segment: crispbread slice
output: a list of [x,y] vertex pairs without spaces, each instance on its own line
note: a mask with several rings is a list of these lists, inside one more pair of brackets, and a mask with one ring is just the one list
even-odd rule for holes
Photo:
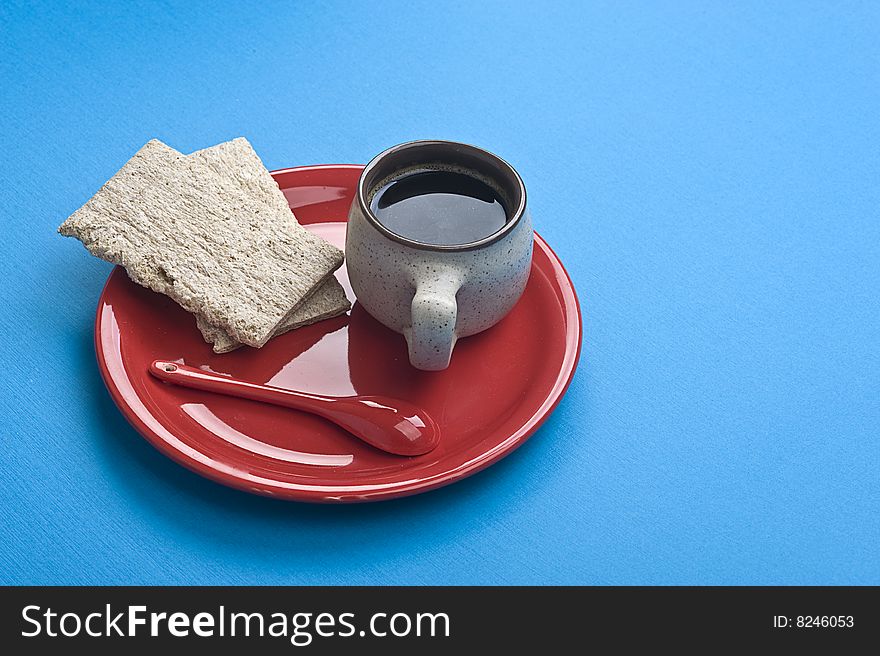
[[[335,277],[330,277],[295,311],[278,326],[271,337],[275,337],[291,330],[308,325],[343,314],[350,309],[351,305],[342,286]],[[217,353],[227,353],[238,348],[243,345],[236,341],[221,329],[211,325],[203,317],[196,315],[196,323],[206,342],[213,343],[213,350]]]
[[[240,137],[193,153],[188,156],[199,159],[225,178],[236,180],[246,191],[258,197],[268,199],[274,210],[291,212],[284,195],[277,193],[277,184],[266,169],[248,141]],[[341,286],[332,276],[305,299],[297,309],[285,318],[273,332],[273,337],[293,329],[342,314],[351,307]],[[227,353],[242,345],[220,328],[213,325],[200,315],[195,315],[196,323],[206,342],[213,343],[213,350],[218,353]]]
[[242,136],[232,140],[193,152],[188,157],[202,161],[225,179],[236,181],[242,188],[252,196],[263,200],[268,203],[271,209],[285,215],[292,213],[287,201],[274,179],[266,168],[248,140]]
[[139,150],[90,200],[63,223],[58,232],[79,239],[92,254],[125,267],[133,281],[167,295],[191,312],[196,313],[240,342],[256,347],[262,346],[285,317],[342,263],[342,252],[297,224],[285,201],[283,212],[273,195],[284,197],[276,185],[263,199],[243,190],[238,182],[225,178],[199,159],[186,157],[155,139]]

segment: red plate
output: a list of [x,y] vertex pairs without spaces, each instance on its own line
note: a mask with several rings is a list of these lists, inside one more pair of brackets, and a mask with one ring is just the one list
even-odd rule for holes
[[[442,372],[421,372],[409,366],[404,338],[376,322],[356,303],[349,314],[285,334],[258,350],[243,348],[227,355],[216,355],[202,339],[191,316],[166,297],[135,285],[118,266],[111,274],[99,300],[95,331],[96,352],[101,374],[116,404],[136,429],[161,452],[205,477],[249,492],[302,501],[345,502],[379,500],[423,492],[468,476],[502,458],[524,442],[552,412],[567,388],[577,364],[581,340],[580,312],[574,289],[559,259],[537,235],[531,276],[524,295],[512,312],[494,328],[458,342],[449,368]],[[442,429],[442,445],[427,455],[411,458],[388,455],[363,444],[329,422],[300,412],[163,384],[148,374],[149,363],[158,358],[179,361],[248,380],[286,388],[329,395],[384,394],[410,400],[430,411]],[[289,169],[272,173],[302,224],[342,248],[347,214],[362,166],[329,165]],[[353,301],[345,268],[336,273]]]

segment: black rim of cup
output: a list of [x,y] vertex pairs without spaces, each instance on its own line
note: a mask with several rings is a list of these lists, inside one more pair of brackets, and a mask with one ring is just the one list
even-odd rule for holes
[[[357,190],[357,199],[362,213],[373,226],[391,240],[417,249],[437,251],[466,251],[485,247],[498,241],[511,232],[518,224],[525,212],[526,202],[526,190],[521,178],[512,166],[496,155],[472,145],[450,141],[436,140],[419,140],[405,143],[389,148],[372,159],[365,167],[360,177]],[[475,172],[495,182],[506,199],[509,213],[505,225],[497,231],[479,240],[462,244],[445,245],[433,244],[413,240],[395,233],[382,224],[373,213],[369,206],[370,195],[380,181],[393,177],[396,172],[431,164],[437,164],[458,167]]]

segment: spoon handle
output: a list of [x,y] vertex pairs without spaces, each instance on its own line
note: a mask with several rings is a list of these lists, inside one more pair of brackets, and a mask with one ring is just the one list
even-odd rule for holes
[[286,407],[320,413],[329,400],[324,397],[243,381],[189,366],[157,359],[150,365],[150,373],[158,378],[176,385],[195,389],[263,402]]

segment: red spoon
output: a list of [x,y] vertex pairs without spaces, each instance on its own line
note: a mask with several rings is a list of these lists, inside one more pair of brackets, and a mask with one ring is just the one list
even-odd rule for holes
[[153,376],[175,385],[278,405],[318,415],[336,424],[358,438],[379,449],[396,455],[415,456],[430,452],[438,445],[440,433],[436,421],[421,408],[403,400],[377,396],[330,397],[293,391],[275,387],[247,382],[168,361],[155,360],[148,370]]

